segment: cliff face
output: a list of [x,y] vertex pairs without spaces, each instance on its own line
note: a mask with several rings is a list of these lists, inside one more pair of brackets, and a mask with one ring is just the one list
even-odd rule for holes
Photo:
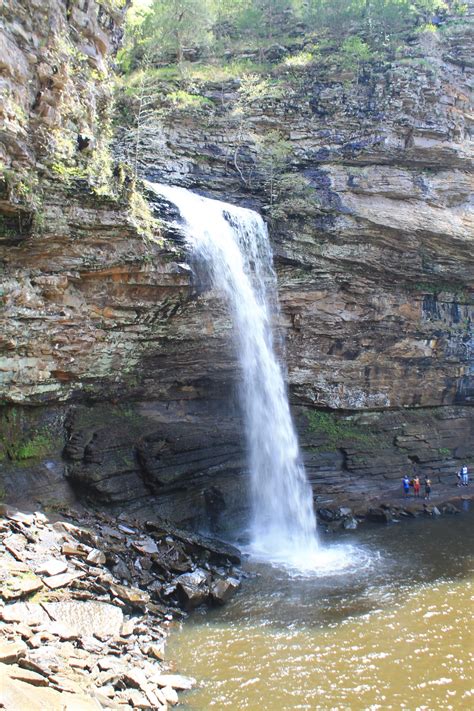
[[[471,321],[469,292],[473,274],[472,151],[470,136],[469,47],[473,34],[467,17],[460,23],[448,23],[437,32],[420,33],[394,59],[366,64],[358,75],[314,61],[299,71],[287,69],[281,60],[268,75],[272,84],[256,83],[254,94],[244,94],[236,81],[195,81],[190,91],[203,98],[199,109],[177,108],[165,100],[176,87],[157,83],[155,110],[161,119],[142,128],[140,152],[144,176],[200,190],[215,197],[249,204],[268,214],[279,270],[280,294],[286,319],[290,379],[297,401],[336,408],[355,409],[444,405],[468,402],[472,395],[469,384]],[[306,47],[304,39],[286,52],[298,56]]]
[[[473,228],[468,86],[472,35],[469,15],[434,32],[417,35],[399,57],[362,66],[356,76],[327,63],[285,69],[284,56],[305,50],[305,38],[296,39],[292,48],[272,48],[277,58],[263,91],[246,94],[237,80],[199,80],[191,89],[199,101],[176,107],[169,82],[157,84],[152,114],[140,129],[139,157],[142,177],[177,184],[262,211],[268,218],[277,264],[291,396],[311,478],[320,496],[352,491],[358,496],[376,481],[397,477],[415,462],[444,476],[472,451],[472,320]],[[7,93],[0,144],[7,169],[0,203],[3,319],[0,341],[0,391],[5,404],[1,418],[4,486],[9,496],[21,495],[22,487],[56,503],[69,495],[69,482],[93,501],[160,512],[183,521],[200,523],[226,509],[228,519],[247,505],[243,489],[242,427],[234,392],[238,377],[228,315],[219,297],[194,282],[179,239],[167,232],[164,205],[155,205],[163,226],[160,245],[144,241],[130,208],[127,185],[108,195],[108,184],[115,180],[106,155],[109,113],[107,53],[115,47],[120,19],[112,3],[75,3],[71,6],[51,0],[47,3],[25,2],[5,16],[0,65]],[[119,131],[115,144],[118,158],[134,153],[136,136],[129,127]],[[313,408],[332,408],[334,415]]]

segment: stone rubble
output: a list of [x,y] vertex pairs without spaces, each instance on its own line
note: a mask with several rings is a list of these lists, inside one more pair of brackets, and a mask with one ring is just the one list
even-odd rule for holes
[[[387,524],[405,519],[421,516],[429,516],[434,517],[461,513],[465,503],[473,500],[474,496],[472,492],[461,495],[453,496],[452,488],[446,487],[432,495],[435,500],[426,501],[423,497],[403,499],[403,504],[396,502],[403,496],[394,494],[384,500],[376,497],[367,500],[363,506],[359,503],[353,507],[345,506],[328,506],[317,508],[316,513],[318,525],[325,529],[328,534],[345,530],[354,530],[362,523],[366,522]],[[226,581],[218,581],[217,585],[223,590],[225,586],[233,583],[229,577]]]
[[151,521],[143,525],[122,523],[117,526],[104,515],[63,513],[50,518],[39,512],[27,514],[0,504],[0,538],[3,543],[0,554],[0,678],[2,707],[12,711],[22,708],[39,711],[137,708],[163,711],[179,703],[178,694],[193,687],[195,680],[178,674],[165,660],[165,639],[170,626],[199,604],[223,604],[240,587],[239,551],[227,544],[176,529],[166,521]]

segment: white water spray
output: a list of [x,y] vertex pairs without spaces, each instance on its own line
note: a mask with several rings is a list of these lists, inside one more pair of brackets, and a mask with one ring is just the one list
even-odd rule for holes
[[199,196],[181,188],[150,184],[152,190],[177,206],[184,221],[187,241],[190,250],[197,258],[205,263],[215,288],[226,296],[234,320],[238,355],[242,369],[241,391],[251,476],[252,532],[252,551],[272,561],[307,569],[315,567],[319,555],[311,488],[307,481],[291,416],[283,374],[274,351],[269,303],[276,303],[276,279],[272,264],[272,254],[265,223],[256,212]]

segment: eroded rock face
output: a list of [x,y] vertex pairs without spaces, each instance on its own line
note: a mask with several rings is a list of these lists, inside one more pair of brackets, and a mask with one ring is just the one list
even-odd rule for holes
[[[73,3],[65,3],[60,0],[19,0],[14,3],[4,3],[2,10],[2,26],[0,30],[0,67],[3,99],[0,114],[0,156],[4,167],[11,170],[21,180],[25,178],[27,171],[41,175],[47,164],[51,165],[73,155],[74,151],[91,150],[100,138],[110,94],[110,81],[103,81],[109,76],[110,56],[118,47],[123,10],[114,9],[113,3],[101,3],[94,0],[79,0]],[[3,238],[18,239],[18,230],[13,223]],[[21,207],[21,198],[28,197],[19,190],[14,201]],[[30,189],[38,188],[38,180],[26,184]],[[1,201],[1,208],[7,208],[7,204]]]
[[[290,385],[299,402],[347,410],[440,405],[473,402],[469,371],[472,355],[472,279],[474,260],[469,87],[471,73],[465,59],[466,42],[473,35],[470,13],[460,22],[448,22],[439,33],[423,33],[396,56],[364,67],[357,79],[315,63],[296,76],[273,65],[273,93],[238,110],[239,81],[197,82],[194,91],[207,99],[207,104],[189,120],[189,110],[168,109],[166,117],[143,131],[142,175],[202,191],[211,196],[247,204],[268,214],[279,272],[279,287],[287,338]],[[272,131],[287,152],[286,166],[274,169],[285,172],[285,182],[268,187],[270,142],[262,152],[258,144]],[[166,83],[160,101],[166,106]]]
[[[365,67],[357,79],[311,66],[295,74],[279,75],[280,94],[248,105],[244,124],[232,113],[239,98],[237,81],[203,83],[198,90],[209,102],[194,114],[174,109],[142,131],[141,173],[148,179],[174,183],[262,211],[268,219],[277,265],[291,394],[310,478],[319,496],[339,496],[343,490],[363,496],[368,482],[394,479],[414,465],[443,476],[473,451],[472,410],[472,308],[469,296],[474,264],[468,110],[470,12],[461,23],[447,24],[442,32],[416,37],[404,55]],[[73,12],[54,1],[21,3],[7,18],[0,59],[10,95],[23,114],[6,105],[0,143],[6,164],[14,171],[34,173],[41,186],[41,229],[33,224],[39,211],[5,186],[0,201],[4,222],[1,241],[3,322],[0,334],[0,396],[5,403],[0,422],[4,488],[15,501],[29,491],[54,503],[78,493],[95,504],[129,507],[144,516],[153,511],[187,524],[218,530],[247,509],[242,431],[236,387],[239,378],[228,313],[219,296],[193,275],[179,232],[167,228],[176,215],[170,206],[155,205],[164,227],[161,245],[149,245],[138,235],[123,200],[97,196],[81,181],[62,182],[53,170],[63,134],[81,156],[100,142],[101,107],[107,105],[107,90],[99,77],[120,32],[119,19],[105,14],[96,2],[75,3]],[[284,181],[271,186],[256,137],[275,131],[289,147]],[[89,59],[93,77],[71,75],[59,37],[65,35],[69,45]],[[309,423],[308,414],[316,406],[343,413],[332,423]],[[117,157],[127,155],[135,137],[128,126],[116,139]],[[53,17],[52,46],[42,43],[43,15]]]

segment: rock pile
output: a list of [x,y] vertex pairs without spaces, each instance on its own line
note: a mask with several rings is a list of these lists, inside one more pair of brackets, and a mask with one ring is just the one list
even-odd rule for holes
[[423,499],[406,499],[402,505],[390,501],[372,500],[368,499],[363,505],[359,503],[353,508],[347,506],[331,507],[327,506],[316,509],[318,524],[328,532],[356,529],[360,523],[366,522],[379,523],[388,523],[421,516],[439,516],[447,514],[460,514],[464,504],[472,500],[472,494],[454,497],[448,490],[437,494],[436,499],[436,505],[432,502],[428,502]]
[[223,604],[240,586],[239,551],[227,544],[176,529],[164,521],[153,521],[140,526],[125,520],[113,521],[102,515],[48,517],[41,512],[27,513],[1,506],[0,511],[1,564],[0,583],[0,671],[3,706],[8,709],[80,709],[123,708],[166,709],[178,702],[177,692],[191,688],[194,680],[169,672],[164,662],[164,638],[173,620],[182,618],[186,611],[203,604]]

